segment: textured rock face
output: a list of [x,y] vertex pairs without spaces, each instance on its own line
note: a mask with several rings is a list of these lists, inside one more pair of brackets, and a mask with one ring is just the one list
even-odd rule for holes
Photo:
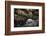
[[25,11],[21,10],[17,10],[16,13],[19,14],[26,14]]
[[[38,15],[38,11],[32,10],[33,11],[29,10],[25,10],[27,9],[21,10],[23,9],[18,9],[15,11],[14,20],[15,27],[30,27],[37,26],[39,24]],[[35,12],[34,13],[34,11],[35,11]],[[38,20],[38,21],[37,22],[37,20]]]
[[15,13],[20,14],[32,14],[31,10],[23,10],[19,9],[15,11],[17,12]]
[[14,22],[15,26],[21,26],[19,27],[24,26],[25,23],[27,19],[24,17],[18,16],[20,17],[15,16],[17,17],[14,17]]
[[30,26],[28,27],[33,26],[37,26],[39,22],[36,20],[29,19],[25,22],[27,23],[23,26]]
[[33,24],[32,25],[33,21],[32,19],[27,19],[25,26],[32,26]]
[[[15,19],[16,25],[17,23],[19,27],[19,23],[22,27],[23,24],[23,27],[26,23],[27,19],[28,16],[26,15],[31,14],[33,13],[28,11],[30,10],[26,11],[28,10],[22,10],[18,9],[20,10],[16,10],[17,15],[14,16],[14,21]],[[30,15],[30,17],[31,17],[31,16]]]

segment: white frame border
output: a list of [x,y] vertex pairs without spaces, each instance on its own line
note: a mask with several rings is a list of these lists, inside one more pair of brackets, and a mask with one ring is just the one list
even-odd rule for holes
[[[11,30],[12,31],[24,31],[35,30],[42,30],[42,6],[28,6],[16,5],[12,5],[10,6],[11,8],[11,15],[12,13],[11,18],[11,28],[10,26]],[[14,27],[14,8],[18,8],[29,9],[39,9],[39,27],[19,27],[21,28]]]

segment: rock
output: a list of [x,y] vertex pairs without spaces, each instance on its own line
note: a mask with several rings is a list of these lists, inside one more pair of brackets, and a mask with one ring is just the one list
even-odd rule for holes
[[38,24],[38,21],[30,19],[29,19],[25,22],[27,23],[23,26],[30,27],[34,27],[38,26],[39,22]]
[[32,22],[34,21],[32,19],[28,19],[26,22],[25,26],[30,26],[28,27],[33,26]]

